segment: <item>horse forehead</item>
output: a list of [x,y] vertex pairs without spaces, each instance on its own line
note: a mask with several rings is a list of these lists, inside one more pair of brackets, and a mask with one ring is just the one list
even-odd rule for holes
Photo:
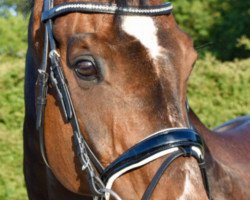
[[113,16],[108,14],[102,15],[91,15],[79,13],[75,12],[77,13],[69,13],[65,16],[56,18],[56,19],[53,25],[53,31],[57,40],[59,40],[59,43],[67,44],[67,43],[72,36],[76,34],[87,33],[96,33],[96,35],[100,38],[106,38],[112,34],[112,29],[113,23],[112,25]]
[[152,17],[148,16],[123,16],[121,22],[121,27],[124,32],[129,35],[133,37],[141,43],[147,50],[150,56],[154,59],[155,59],[160,56],[163,49],[159,44],[157,33],[158,33],[158,29]]

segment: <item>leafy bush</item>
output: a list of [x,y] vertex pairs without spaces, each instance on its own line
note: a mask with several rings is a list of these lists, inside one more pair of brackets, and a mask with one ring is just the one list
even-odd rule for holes
[[23,57],[25,56],[27,40],[27,21],[26,19],[25,21],[23,16],[19,14],[18,13],[16,17],[11,14],[7,14],[4,16],[0,16],[0,25],[1,23],[0,30],[0,38],[1,42],[0,49],[0,55],[6,55],[14,57]]
[[249,114],[250,102],[249,103],[250,95],[250,87],[249,89],[250,81],[250,59],[240,60],[236,60],[233,62],[226,62],[222,63],[210,54],[206,54],[202,60],[198,60],[192,73],[189,82],[188,88],[191,106],[195,111],[201,119],[208,127],[212,128],[230,119],[237,118],[235,117]]
[[5,127],[9,130],[13,130],[20,129],[22,126],[23,121],[24,105],[23,101],[24,97],[23,95],[24,73],[24,59],[20,59],[9,57],[4,57],[0,56],[0,63],[2,64],[0,70],[1,73],[0,78],[0,127]]
[[194,40],[196,47],[202,55],[206,51],[210,51],[219,58],[223,60],[233,60],[235,57],[240,58],[246,58],[250,56],[250,50],[245,45],[241,45],[240,42],[243,36],[247,42],[250,43],[250,1],[226,0],[220,1],[222,0],[173,0],[174,6],[174,14],[180,27],[191,35]]
[[241,58],[246,58],[250,56],[250,50],[243,45],[239,45],[239,42],[242,37],[245,37],[250,43],[250,1],[226,0],[221,3],[217,3],[218,7],[213,8],[219,13],[220,13],[220,17],[216,21],[213,27],[211,27],[211,35],[214,42],[211,51],[215,53],[219,57],[225,60],[229,60],[236,57]]
[[198,46],[205,43],[209,37],[210,33],[210,29],[214,24],[214,17],[216,17],[216,13],[212,12],[211,8],[213,4],[216,0],[204,1],[206,0],[173,0],[174,8],[174,15],[177,21],[181,28],[189,34],[191,35],[191,36],[194,40],[197,46]]
[[0,54],[0,164],[0,200],[8,200],[12,199],[19,200],[24,200],[28,199],[27,196],[24,183],[23,171],[22,167],[23,155],[22,129],[24,110],[23,90],[24,70],[24,59],[12,57],[2,56]]

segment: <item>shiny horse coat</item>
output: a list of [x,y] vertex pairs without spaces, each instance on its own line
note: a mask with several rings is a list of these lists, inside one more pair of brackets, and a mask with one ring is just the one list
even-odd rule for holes
[[[232,173],[224,167],[223,152],[222,145],[230,152],[223,142],[228,141],[243,151],[247,151],[247,146],[238,142],[239,137],[231,137],[219,134],[211,134],[196,117],[191,110],[188,115],[186,108],[186,83],[196,57],[190,38],[178,29],[172,15],[149,16],[76,13],[72,12],[58,16],[53,21],[53,37],[55,41],[56,50],[60,55],[60,60],[68,88],[76,114],[79,125],[79,131],[103,166],[106,167],[119,156],[151,134],[160,130],[175,128],[185,129],[192,123],[204,139],[207,147],[206,157],[208,162],[209,178],[213,196],[217,198],[233,198],[238,194],[226,187],[223,181],[219,186],[224,190],[218,190],[218,179],[223,178],[227,174],[233,187],[238,188],[242,186],[238,193],[242,194],[241,199],[249,197],[246,188],[250,181],[246,175],[242,184],[238,183],[235,174],[240,177],[241,173]],[[70,112],[66,111],[67,115],[63,118],[64,109],[58,98],[58,92],[53,81],[54,76],[50,74],[43,130],[44,136],[39,140],[35,124],[40,127],[39,106],[45,104],[45,99],[41,98],[35,106],[35,99],[45,92],[34,87],[37,77],[37,70],[43,66],[42,52],[45,47],[44,38],[44,27],[40,19],[47,20],[46,15],[42,16],[43,2],[35,2],[35,6],[31,17],[29,35],[30,40],[27,58],[25,93],[26,99],[26,112],[24,128],[25,166],[25,176],[30,199],[86,199],[92,196],[87,183],[89,175],[82,171],[75,147],[74,128],[66,122]],[[153,194],[152,199],[206,199],[207,195],[202,180],[197,161],[192,158],[178,158],[169,167],[162,177]],[[116,180],[112,189],[124,199],[140,199],[154,175],[166,158],[161,158],[123,176]],[[47,167],[42,158],[38,143],[44,138],[44,154],[51,168]],[[243,138],[247,141],[250,137],[247,133],[247,120],[241,121]],[[135,8],[139,5],[145,6],[146,2],[128,1]],[[161,2],[153,1],[148,3],[158,8]],[[117,1],[118,6],[129,7],[122,2]],[[244,169],[249,169],[249,163],[244,161]],[[43,84],[43,79],[38,79],[37,85]],[[61,5],[62,1],[55,1],[55,6]],[[231,153],[227,158],[238,158]],[[215,142],[220,143],[220,147],[215,146]],[[37,115],[33,115],[36,109]],[[49,63],[53,65],[53,60]],[[228,161],[237,161],[232,159]]]

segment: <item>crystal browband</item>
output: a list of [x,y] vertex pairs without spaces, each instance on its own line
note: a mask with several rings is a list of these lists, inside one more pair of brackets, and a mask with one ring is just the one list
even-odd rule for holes
[[43,22],[61,15],[73,12],[92,13],[120,14],[123,15],[144,15],[155,16],[159,15],[170,14],[172,11],[173,7],[171,3],[170,2],[155,6],[143,6],[137,7],[133,6],[123,7],[119,7],[115,4],[101,3],[94,3],[82,2],[80,3],[64,3],[54,7],[48,10],[43,12],[42,19]]

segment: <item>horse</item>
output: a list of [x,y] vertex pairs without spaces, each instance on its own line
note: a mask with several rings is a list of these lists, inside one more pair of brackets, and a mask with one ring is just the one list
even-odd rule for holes
[[187,98],[187,81],[197,57],[191,38],[178,27],[172,14],[172,5],[158,0],[120,0],[112,1],[102,0],[93,2],[88,0],[82,1],[45,0],[34,2],[30,19],[28,37],[28,47],[26,59],[25,84],[24,154],[24,173],[29,199],[43,200],[52,199],[136,199],[190,199],[195,200],[212,199],[250,199],[250,176],[248,172],[250,168],[249,144],[250,140],[250,116],[245,116],[226,123],[212,131],[207,129],[188,105]]

